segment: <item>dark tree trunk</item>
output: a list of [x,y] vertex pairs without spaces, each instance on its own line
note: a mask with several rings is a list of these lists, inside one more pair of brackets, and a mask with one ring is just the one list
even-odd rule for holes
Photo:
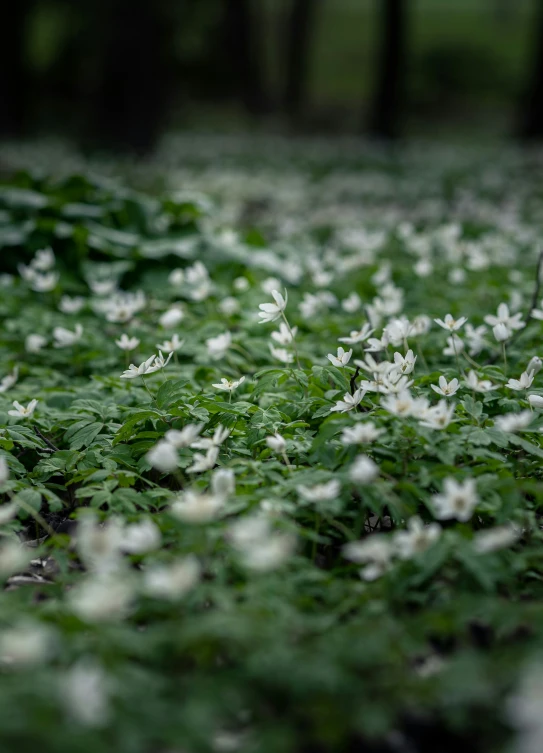
[[24,136],[27,126],[27,113],[29,78],[24,59],[24,36],[27,19],[32,7],[32,0],[19,0],[12,2],[8,2],[4,5],[1,16],[0,49],[0,136],[19,137]]
[[520,138],[526,141],[541,140],[543,136],[543,3],[539,3],[538,17],[535,23],[533,45],[532,61],[527,90],[525,96],[519,132]]
[[306,100],[307,80],[310,48],[316,15],[318,0],[292,0],[287,26],[286,37],[286,77],[284,97],[284,104],[286,112],[291,118],[296,119],[302,111]]
[[255,6],[250,0],[224,0],[224,7],[225,53],[234,78],[234,89],[248,112],[253,115],[257,116],[267,113],[269,106],[265,91],[263,66],[261,53],[262,47],[262,41],[260,25],[260,19]]
[[385,140],[393,140],[399,137],[402,129],[401,118],[405,84],[407,25],[407,0],[378,0],[380,17],[379,46],[377,65],[376,85],[370,123],[370,131],[373,136]]
[[101,74],[92,108],[93,115],[89,142],[91,146],[145,153],[152,148],[163,126],[170,89],[170,75],[168,58],[171,36],[171,25],[162,3],[148,0],[103,0],[101,7],[101,21],[105,35]]

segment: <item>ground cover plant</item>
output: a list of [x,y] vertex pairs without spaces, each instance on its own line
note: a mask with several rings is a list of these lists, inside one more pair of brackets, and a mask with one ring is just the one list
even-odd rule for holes
[[392,156],[350,145],[257,143],[258,164],[250,142],[205,139],[173,143],[150,164],[125,167],[122,181],[110,168],[48,150],[21,152],[0,191],[0,365],[0,602],[0,738],[2,750],[171,752],[212,751],[368,751],[408,753],[452,750],[537,753],[543,748],[541,478],[543,411],[540,166],[536,155],[419,148]]

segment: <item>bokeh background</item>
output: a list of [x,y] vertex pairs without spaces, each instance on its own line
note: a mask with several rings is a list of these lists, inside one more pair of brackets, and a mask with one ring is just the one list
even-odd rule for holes
[[16,140],[54,135],[68,138],[85,149],[151,151],[163,133],[178,130],[229,131],[255,129],[314,134],[356,134],[390,140],[425,135],[538,139],[543,133],[543,3],[539,0],[17,0],[4,7],[0,49],[0,138]]

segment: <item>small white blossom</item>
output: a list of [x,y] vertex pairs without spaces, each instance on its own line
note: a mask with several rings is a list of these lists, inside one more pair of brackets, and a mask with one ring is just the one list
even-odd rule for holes
[[62,327],[55,327],[53,331],[54,347],[58,348],[71,346],[77,343],[81,339],[83,332],[82,324],[76,323],[74,332]]
[[200,473],[212,469],[215,465],[218,458],[219,448],[215,446],[211,446],[207,451],[205,455],[196,452],[193,457],[193,464],[187,468],[187,473]]
[[193,446],[197,439],[203,427],[203,424],[196,425],[192,424],[188,424],[180,430],[172,429],[168,430],[165,434],[164,439],[177,448]]
[[266,323],[276,321],[283,313],[287,304],[287,295],[285,291],[285,298],[275,289],[270,292],[276,303],[264,303],[259,305],[260,311],[258,315],[261,319],[261,323]]
[[294,355],[285,348],[277,348],[270,344],[269,347],[272,356],[279,361],[286,364],[292,363],[294,360]]
[[139,338],[133,337],[129,337],[124,332],[119,339],[115,341],[116,346],[124,351],[129,351],[133,350],[139,346],[140,342]]
[[290,344],[297,333],[298,329],[296,326],[291,328],[287,327],[287,325],[282,321],[279,326],[279,330],[271,332],[271,336],[278,344],[285,346]]
[[379,474],[379,467],[372,459],[365,455],[361,454],[356,457],[349,470],[349,479],[355,483],[362,484],[368,484],[375,480]]
[[212,360],[218,360],[223,358],[226,354],[232,343],[231,332],[225,332],[215,337],[209,338],[205,341],[208,353],[208,354]]
[[457,482],[453,477],[449,477],[444,480],[443,487],[443,493],[434,495],[432,499],[432,502],[436,517],[441,520],[456,519],[460,521],[465,522],[470,519],[479,501],[475,485],[474,479],[467,479],[463,482]]
[[25,340],[25,350],[29,353],[37,353],[41,351],[43,347],[47,344],[47,338],[39,334],[28,334]]
[[275,452],[280,453],[284,453],[286,448],[286,443],[285,438],[277,432],[275,434],[266,438],[266,443],[269,448]]
[[164,351],[168,353],[172,353],[176,352],[180,350],[184,344],[184,340],[181,340],[177,334],[178,333],[174,333],[170,339],[166,340],[162,343],[156,344],[156,348],[160,351],[158,352]]
[[449,397],[455,395],[459,388],[459,381],[457,378],[453,378],[449,383],[446,379],[442,374],[438,379],[439,386],[432,384],[430,386],[435,392],[445,397]]
[[159,321],[160,326],[166,329],[171,329],[177,326],[184,318],[184,314],[182,310],[178,307],[172,307],[165,312],[160,316]]
[[213,383],[212,386],[219,390],[231,392],[234,390],[245,381],[245,377],[243,376],[238,380],[229,380],[225,378],[221,378],[221,383]]
[[196,441],[192,442],[191,447],[197,449],[208,449],[212,447],[219,447],[227,439],[231,432],[231,430],[226,428],[219,424],[215,429],[213,437],[201,437]]
[[543,396],[533,394],[528,396],[528,401],[531,407],[539,410],[543,410]]
[[407,523],[407,530],[397,532],[394,536],[394,544],[397,550],[399,557],[403,559],[409,559],[425,551],[437,541],[441,534],[441,526],[435,522],[425,526],[420,517],[416,516],[409,519]]
[[380,435],[384,433],[384,430],[376,427],[374,423],[367,421],[369,422],[360,422],[351,427],[347,427],[343,429],[341,437],[342,444],[346,445],[371,443],[377,439]]
[[152,467],[162,472],[172,472],[177,469],[179,460],[176,447],[167,440],[161,440],[147,452],[146,459]]
[[196,557],[190,555],[182,559],[179,559],[168,565],[153,565],[143,571],[143,590],[148,596],[176,601],[197,585],[201,575],[201,567]]
[[425,413],[424,419],[419,422],[421,426],[439,430],[447,428],[451,421],[455,410],[455,403],[447,404],[447,400],[440,400],[438,404],[428,409]]
[[304,485],[300,485],[296,488],[299,494],[306,502],[315,502],[333,500],[339,495],[341,487],[340,483],[337,479],[333,479],[328,482],[308,487]]
[[492,315],[488,315],[483,318],[485,322],[494,328],[501,323],[510,331],[520,330],[525,327],[525,324],[522,320],[522,314],[518,313],[510,316],[509,308],[506,303],[501,303],[498,307],[497,314],[496,316]]
[[135,364],[130,364],[129,369],[124,371],[120,378],[128,379],[132,379],[140,377],[148,373],[153,373],[152,365],[156,358],[155,353],[146,360],[138,366],[133,365]]
[[375,580],[383,575],[389,570],[394,552],[391,537],[381,534],[372,534],[361,541],[355,542],[350,542],[343,547],[343,555],[352,562],[359,563],[364,563],[366,566],[361,570],[360,574],[363,579],[369,581]]
[[13,401],[13,405],[16,410],[9,410],[8,413],[10,415],[19,418],[28,418],[32,417],[38,403],[38,399],[32,399],[26,407],[22,405],[17,401]]
[[504,342],[510,338],[512,334],[512,332],[504,323],[500,322],[493,327],[493,332],[495,339],[499,342]]
[[455,319],[451,314],[447,314],[443,320],[437,318],[433,320],[441,327],[451,332],[458,331],[467,321],[467,317],[460,317],[459,319]]
[[18,367],[15,367],[12,372],[8,374],[0,380],[0,394],[4,393],[14,386],[17,381],[19,372]]
[[465,381],[466,386],[470,388],[471,390],[482,393],[489,392],[497,387],[489,380],[480,379],[474,371],[470,370]]
[[338,338],[340,342],[343,342],[347,344],[352,345],[363,342],[369,338],[374,331],[368,323],[365,323],[361,329],[357,331],[358,330],[351,331],[348,337]]
[[352,349],[346,352],[342,347],[338,347],[337,352],[337,357],[332,354],[327,355],[328,360],[336,367],[341,368],[347,365],[351,358],[353,352]]
[[532,412],[529,409],[518,413],[510,413],[499,416],[495,418],[495,425],[502,431],[510,433],[514,433],[525,430],[533,420]]
[[513,524],[509,524],[475,532],[473,539],[473,548],[479,554],[484,554],[500,550],[511,546],[518,541],[521,535],[521,530]]
[[72,297],[65,295],[62,296],[59,304],[59,308],[61,312],[68,314],[77,314],[84,307],[85,303],[85,298],[78,296]]
[[516,391],[519,391],[527,389],[531,387],[534,380],[534,372],[523,372],[520,376],[520,380],[513,379],[509,379],[505,386]]
[[332,412],[339,412],[344,413],[355,409],[361,402],[367,391],[364,387],[359,387],[352,395],[349,393],[345,393],[342,401],[338,401],[330,410]]

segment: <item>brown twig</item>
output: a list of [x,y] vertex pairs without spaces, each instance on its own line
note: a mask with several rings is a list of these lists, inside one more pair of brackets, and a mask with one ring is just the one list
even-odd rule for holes
[[59,451],[59,448],[58,448],[48,439],[43,434],[36,425],[35,427],[34,425],[34,430],[38,437],[47,444],[51,451],[55,452]]
[[350,386],[351,394],[353,395],[357,388],[356,384],[356,380],[358,377],[360,372],[360,368],[361,367],[357,366],[355,371],[350,380]]

